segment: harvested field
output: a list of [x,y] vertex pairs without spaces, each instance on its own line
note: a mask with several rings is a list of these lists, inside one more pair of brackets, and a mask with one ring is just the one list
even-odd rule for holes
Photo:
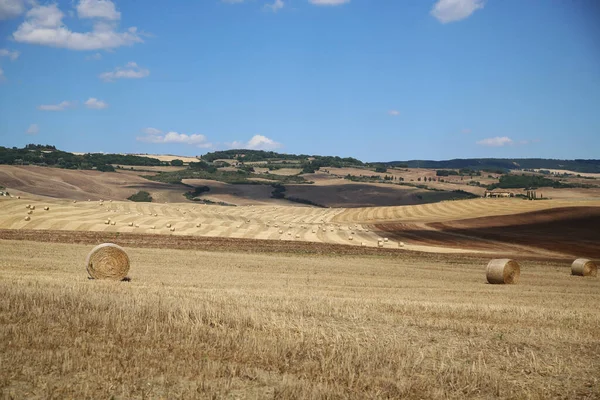
[[485,259],[452,255],[357,256],[311,256],[275,254],[246,254],[189,250],[125,248],[131,258],[130,282],[89,281],[83,262],[92,245],[55,244],[0,240],[0,322],[0,396],[8,398],[417,398],[446,399],[479,398],[599,398],[597,368],[600,362],[600,340],[595,333],[600,323],[600,279],[571,277],[569,262],[523,261],[520,284],[498,286],[485,284]]
[[64,199],[85,200],[89,199],[94,200],[106,199],[123,200],[141,190],[149,192],[156,201],[184,202],[183,193],[188,189],[182,185],[174,185],[151,181],[138,176],[139,172],[130,171],[125,173],[117,172],[106,173],[88,170],[71,170],[55,168],[32,166],[20,166],[0,165],[0,182],[3,186],[11,188],[11,192]]
[[491,251],[509,251],[515,253],[539,252],[568,254],[575,257],[582,256],[600,259],[600,207],[566,207],[539,211],[522,213],[503,216],[496,216],[421,224],[384,223],[375,225],[381,235],[387,234],[399,241],[404,240],[415,244],[473,249]]
[[[594,241],[594,222],[587,224],[572,224],[563,222],[570,214],[569,210],[550,214],[549,221],[556,218],[557,230],[540,230],[535,234],[516,236],[519,240],[511,240],[510,232],[519,232],[522,228],[536,231],[535,227],[527,228],[528,218],[516,216],[504,229],[509,229],[506,240],[495,239],[493,225],[490,232],[474,227],[452,226],[473,217],[497,217],[544,210],[554,210],[569,204],[578,204],[572,208],[573,215],[587,207],[600,207],[600,201],[563,202],[559,201],[489,200],[481,199],[438,203],[429,205],[348,209],[326,209],[309,207],[257,206],[226,207],[196,204],[172,204],[117,202],[73,202],[62,200],[45,200],[33,197],[14,199],[2,197],[0,201],[0,229],[47,231],[69,231],[236,238],[337,244],[349,246],[360,246],[364,242],[367,247],[377,247],[378,238],[390,236],[391,240],[384,246],[397,249],[399,242],[406,242],[403,250],[429,252],[521,254],[543,257],[557,257],[579,251],[581,256],[593,257],[597,248]],[[51,210],[33,214],[30,221],[24,220],[27,203],[41,209],[49,205]],[[569,237],[561,236],[561,232],[569,232]],[[353,231],[353,241],[347,240]],[[462,229],[467,232],[451,232]],[[570,246],[576,240],[575,247]]]

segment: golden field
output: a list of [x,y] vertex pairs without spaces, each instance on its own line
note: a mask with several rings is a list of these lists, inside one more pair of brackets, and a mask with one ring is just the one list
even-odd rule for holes
[[88,280],[83,261],[92,246],[0,240],[0,392],[4,398],[435,398],[599,398],[600,338],[596,335],[600,320],[600,279],[571,277],[567,262],[522,261],[521,282],[517,285],[490,285],[485,283],[485,259],[454,255],[428,255],[404,253],[403,257],[369,256],[313,256],[127,248],[132,261],[131,281],[118,283]]

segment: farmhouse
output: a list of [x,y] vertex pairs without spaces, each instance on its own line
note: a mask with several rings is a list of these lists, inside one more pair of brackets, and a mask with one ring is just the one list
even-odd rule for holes
[[491,190],[493,191],[486,191],[484,195],[485,198],[506,198],[515,197],[515,194],[511,192],[507,191],[497,191]]

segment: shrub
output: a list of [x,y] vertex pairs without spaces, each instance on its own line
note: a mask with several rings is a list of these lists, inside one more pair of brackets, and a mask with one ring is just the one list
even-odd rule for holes
[[144,191],[139,191],[139,192],[129,197],[128,196],[128,200],[136,202],[152,202],[152,198],[148,192]]

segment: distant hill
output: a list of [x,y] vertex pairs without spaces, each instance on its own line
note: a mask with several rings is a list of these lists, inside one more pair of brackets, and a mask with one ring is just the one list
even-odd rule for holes
[[584,173],[600,173],[600,160],[591,159],[587,160],[582,159],[570,160],[545,159],[541,158],[511,159],[474,158],[476,159],[456,159],[440,161],[422,160],[396,161],[381,163],[390,166],[413,168],[444,169],[463,169],[465,168],[477,170],[490,169],[502,169],[506,170],[523,169],[558,169]]

